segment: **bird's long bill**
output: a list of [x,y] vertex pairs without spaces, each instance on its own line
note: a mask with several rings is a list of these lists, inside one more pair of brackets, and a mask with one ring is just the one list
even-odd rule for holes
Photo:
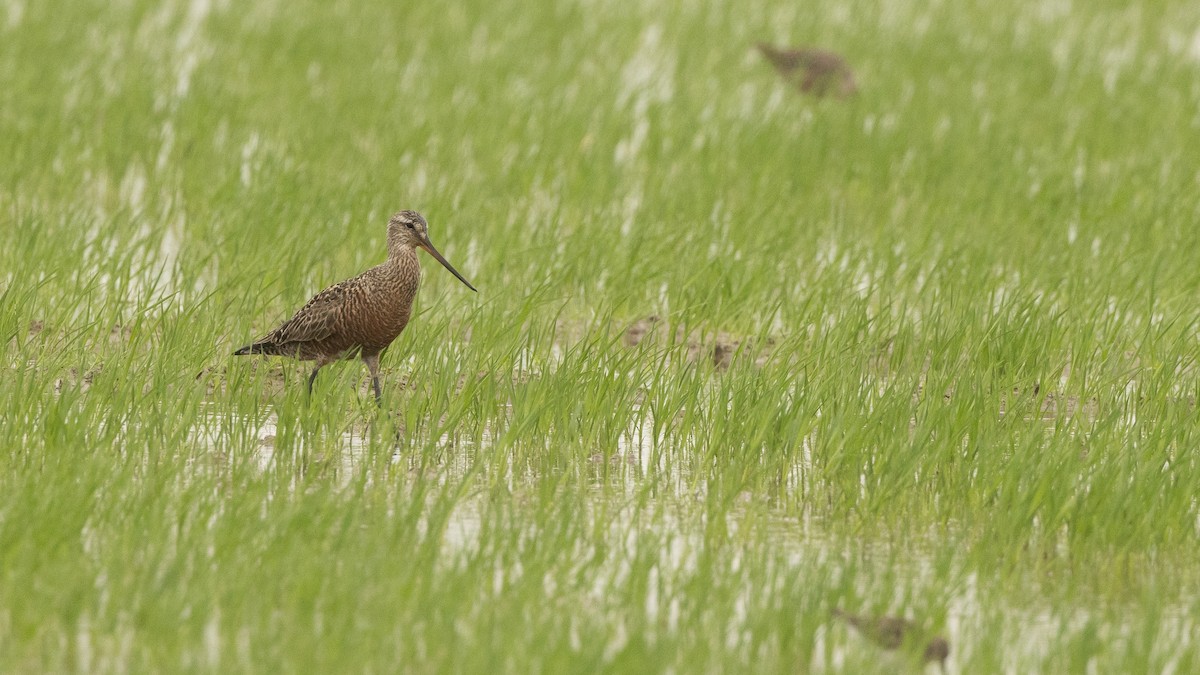
[[423,248],[456,277],[470,289],[477,292],[477,289],[473,286],[440,254],[427,238],[421,244]]

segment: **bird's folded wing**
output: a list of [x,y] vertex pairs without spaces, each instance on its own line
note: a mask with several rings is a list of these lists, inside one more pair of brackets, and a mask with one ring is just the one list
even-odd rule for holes
[[333,334],[340,316],[346,295],[342,284],[338,284],[322,291],[316,295],[290,319],[283,324],[270,335],[270,339],[278,344],[308,342],[322,340]]

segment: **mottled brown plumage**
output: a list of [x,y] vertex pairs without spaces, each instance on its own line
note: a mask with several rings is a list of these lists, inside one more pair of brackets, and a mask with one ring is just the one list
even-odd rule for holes
[[760,43],[756,46],[764,56],[776,69],[785,80],[798,87],[800,91],[821,97],[831,93],[839,98],[846,98],[856,93],[858,89],[853,73],[845,59],[835,53],[814,48],[780,49],[764,43]]
[[923,648],[922,657],[925,663],[936,662],[944,668],[949,652],[949,645],[945,638],[938,636],[933,636],[927,639],[924,631],[913,623],[901,618],[889,616],[873,617],[848,613],[839,609],[833,609],[834,616],[843,620],[855,628],[866,638],[886,649],[894,650],[909,644]]
[[403,330],[409,321],[413,301],[418,290],[421,274],[416,249],[424,249],[471,289],[476,290],[437,251],[429,240],[426,221],[419,213],[406,210],[395,214],[388,223],[387,260],[355,277],[336,284],[318,293],[288,320],[259,340],[235,351],[234,355],[260,354],[285,356],[316,363],[308,381],[309,394],[319,369],[338,359],[360,356],[369,368],[376,398],[380,400],[379,356]]

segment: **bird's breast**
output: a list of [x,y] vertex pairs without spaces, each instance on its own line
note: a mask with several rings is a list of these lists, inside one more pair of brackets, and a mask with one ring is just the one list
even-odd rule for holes
[[403,331],[409,320],[414,300],[419,286],[420,274],[415,265],[394,269],[389,265],[372,275],[365,287],[367,291],[358,298],[359,306],[352,312],[356,318],[355,332],[358,343],[365,348],[383,349]]

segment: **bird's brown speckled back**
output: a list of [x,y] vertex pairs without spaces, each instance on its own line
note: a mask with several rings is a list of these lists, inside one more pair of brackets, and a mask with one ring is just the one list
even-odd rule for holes
[[261,353],[289,356],[303,360],[330,361],[360,353],[366,354],[382,352],[399,336],[410,318],[412,305],[419,287],[420,269],[415,251],[410,250],[360,274],[321,291],[294,315],[256,344],[262,347]]
[[856,93],[858,89],[853,72],[846,60],[836,53],[814,48],[781,49],[765,43],[760,43],[756,46],[766,59],[774,66],[781,76],[802,91],[820,97],[830,93],[840,98],[846,98]]

